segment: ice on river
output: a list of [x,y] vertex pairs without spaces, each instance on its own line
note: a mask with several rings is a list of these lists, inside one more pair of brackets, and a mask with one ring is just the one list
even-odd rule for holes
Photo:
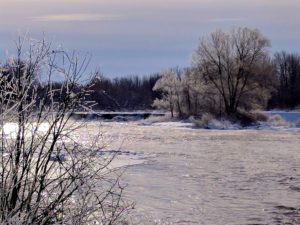
[[[100,125],[92,121],[83,129],[78,131],[78,137],[85,141],[92,134],[99,130],[103,133],[102,137],[106,147],[100,156],[105,157],[116,155],[110,168],[127,168],[120,182],[128,185],[124,192],[127,200],[136,202],[136,206],[132,213],[131,218],[135,224],[198,224],[213,225],[236,224],[300,224],[300,134],[299,129],[273,129],[215,130],[193,129],[190,123],[163,123],[145,126],[138,122],[121,123],[117,122],[104,122]],[[12,134],[16,128],[10,125],[7,129]]]
[[111,146],[113,150],[119,145],[131,152],[140,152],[151,157],[145,162],[128,167],[122,179],[128,186],[125,192],[127,198],[136,202],[136,206],[132,216],[134,221],[138,224],[198,224],[213,225],[236,224],[282,224],[286,223],[295,224],[300,223],[300,215],[299,211],[300,203],[300,132],[296,131],[270,130],[214,130],[192,129],[185,124],[181,126],[177,123],[172,123],[143,126],[135,122],[125,123],[113,123],[102,123],[102,130],[115,141]]
[[[29,123],[25,125],[26,127],[26,135],[29,136],[30,136],[36,132],[36,133],[43,134],[47,133],[50,127],[49,123],[39,123],[41,124],[33,123]],[[16,137],[18,132],[19,128],[18,124],[13,122],[8,122],[4,124],[2,129],[0,129],[1,132],[5,135],[12,138]]]

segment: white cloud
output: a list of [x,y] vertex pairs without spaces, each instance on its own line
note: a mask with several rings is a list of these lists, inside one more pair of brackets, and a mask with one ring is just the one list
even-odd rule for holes
[[70,14],[54,14],[46,15],[35,17],[31,17],[32,20],[42,22],[82,22],[101,21],[111,21],[120,19],[120,16],[116,15],[102,14],[97,14],[79,13],[74,13]]
[[234,18],[216,18],[208,20],[211,22],[236,22],[244,20],[244,18],[236,18],[232,17]]

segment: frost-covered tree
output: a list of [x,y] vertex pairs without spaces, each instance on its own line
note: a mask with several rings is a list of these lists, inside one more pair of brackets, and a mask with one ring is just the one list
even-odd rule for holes
[[172,117],[174,117],[174,114],[176,110],[180,115],[182,111],[181,112],[180,98],[182,87],[180,79],[176,72],[173,70],[166,70],[161,73],[161,77],[155,84],[153,88],[154,91],[160,91],[163,93],[161,99],[156,99],[153,104],[154,107],[162,109],[168,109],[170,112]]
[[197,68],[198,72],[199,78],[204,80],[217,91],[222,100],[226,114],[233,114],[237,112],[238,108],[242,106],[248,108],[253,108],[250,106],[258,105],[262,102],[261,97],[269,97],[267,89],[266,82],[271,72],[270,62],[268,59],[268,48],[270,44],[269,40],[265,37],[256,29],[252,29],[244,27],[240,27],[234,29],[229,32],[224,32],[219,29],[208,36],[201,39],[193,55],[193,67]]
[[182,71],[181,75],[182,95],[182,108],[184,109],[185,115],[190,116],[198,116],[207,111],[211,112],[215,112],[216,102],[216,97],[217,93],[208,85],[201,79],[199,79],[198,73],[197,69],[189,68]]
[[160,79],[156,83],[153,90],[162,92],[162,97],[154,100],[153,106],[160,109],[165,109],[170,111],[172,118],[175,114],[180,118],[184,118],[191,116],[198,116],[207,111],[211,112],[215,112],[216,102],[215,97],[217,93],[198,76],[198,71],[192,68],[186,68],[182,70],[169,70],[163,71]]
[[[37,224],[41,225],[54,224],[113,224],[122,223],[123,219],[121,215],[126,211],[127,204],[123,204],[122,197],[123,188],[119,183],[119,177],[115,177],[108,166],[113,158],[106,158],[100,156],[104,146],[97,134],[91,135],[88,140],[83,141],[78,132],[84,123],[72,120],[72,115],[75,111],[90,110],[93,104],[85,99],[90,93],[91,86],[82,87],[79,91],[77,87],[85,75],[86,61],[80,61],[76,54],[69,54],[65,51],[54,49],[44,41],[30,41],[28,51],[24,51],[26,40],[20,39],[17,43],[17,55],[9,61],[0,73],[0,220],[0,224]],[[61,79],[61,85],[57,87],[54,80],[58,75]]]

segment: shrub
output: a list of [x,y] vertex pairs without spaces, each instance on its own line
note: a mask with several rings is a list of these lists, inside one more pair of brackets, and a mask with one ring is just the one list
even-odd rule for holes
[[165,116],[151,116],[141,122],[142,125],[150,125],[154,123],[160,123],[174,121],[174,117],[173,119],[170,114],[166,114]]
[[288,122],[279,115],[275,115],[271,116],[268,120],[269,124],[275,126],[285,126],[289,124]]
[[256,111],[252,112],[248,112],[243,110],[241,110],[237,113],[236,117],[229,117],[230,120],[234,122],[235,122],[239,121],[243,126],[247,126],[255,124],[259,122],[264,122],[268,121],[268,116],[265,114],[261,112]]
[[207,127],[209,129],[226,130],[235,130],[240,128],[240,125],[237,123],[232,123],[231,121],[224,119],[222,119],[218,120],[214,119],[210,121]]
[[214,116],[213,115],[208,113],[204,113],[201,117],[201,119],[195,119],[193,116],[191,119],[192,122],[194,127],[197,128],[208,128],[209,123],[214,119]]
[[256,121],[260,122],[264,122],[268,121],[269,118],[268,115],[267,115],[264,113],[259,111],[255,111],[254,113],[253,111],[253,116],[255,117]]

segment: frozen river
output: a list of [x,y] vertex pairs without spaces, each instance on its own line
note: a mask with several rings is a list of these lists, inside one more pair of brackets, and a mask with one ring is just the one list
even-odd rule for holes
[[137,152],[146,156],[147,161],[141,164],[128,167],[123,177],[123,183],[128,184],[125,197],[136,202],[136,206],[133,212],[132,220],[137,224],[197,224],[214,225],[237,224],[300,224],[300,131],[264,131],[248,130],[232,131],[200,130],[184,127],[175,123],[158,124],[153,126],[142,126],[135,122],[127,123],[103,123],[102,131],[112,140],[110,148],[117,148],[123,142],[121,149],[132,152]]

